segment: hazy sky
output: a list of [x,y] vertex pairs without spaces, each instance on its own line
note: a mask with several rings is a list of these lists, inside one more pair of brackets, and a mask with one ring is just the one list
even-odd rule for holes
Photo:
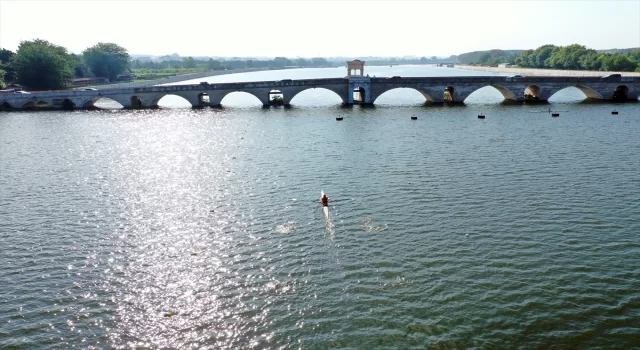
[[596,49],[640,47],[640,0],[490,1],[394,1],[372,0],[348,1],[324,0],[254,1],[238,0],[234,1],[116,0],[105,1],[95,0],[0,0],[0,47],[15,51],[20,41],[40,38],[65,47],[75,54],[99,42],[112,42],[127,48],[130,53],[159,55],[177,53],[183,56],[285,56],[289,57],[340,56],[447,56],[476,50],[495,49],[530,49],[546,44],[565,45],[577,43]]

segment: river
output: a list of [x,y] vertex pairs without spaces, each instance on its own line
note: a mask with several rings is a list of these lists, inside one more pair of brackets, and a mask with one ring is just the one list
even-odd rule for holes
[[[414,90],[397,89],[382,95],[374,107],[341,108],[336,94],[317,88],[296,95],[290,108],[263,109],[256,97],[237,92],[225,98],[221,109],[190,109],[188,103],[173,95],[161,100],[162,109],[0,113],[0,348],[175,348],[222,349],[553,348],[640,348],[640,104],[585,103],[578,89],[561,90],[547,105],[508,105],[494,88],[483,88],[469,97],[464,106],[423,106],[424,98]],[[197,81],[217,82],[338,77],[347,73],[344,67],[256,72],[217,76]],[[495,74],[424,66],[364,67],[370,76],[477,75]],[[322,190],[329,196],[329,219],[325,218],[318,200]],[[549,108],[561,114],[557,119],[546,113]]]

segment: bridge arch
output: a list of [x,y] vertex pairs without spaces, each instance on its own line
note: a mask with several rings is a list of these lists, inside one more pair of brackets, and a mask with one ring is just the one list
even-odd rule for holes
[[2,101],[2,103],[0,103],[0,110],[10,110],[14,108],[12,107],[10,103],[6,101]]
[[454,97],[455,95],[455,90],[454,86],[450,85],[445,87],[443,93],[444,97],[444,101],[447,102],[451,103],[456,102],[464,102],[462,101],[455,101]]
[[[564,100],[568,100],[577,102],[582,101],[586,98],[588,98],[587,94],[583,91],[575,86],[571,85],[567,85],[560,88],[555,91],[549,98],[549,100],[554,100],[558,99]],[[598,92],[593,91],[596,93]],[[593,97],[596,98],[598,97]]]
[[542,89],[537,85],[530,85],[525,88],[524,93],[524,100],[527,101],[531,102],[535,101],[539,101],[541,98]]
[[80,105],[82,109],[120,109],[124,107],[121,103],[115,100],[108,97],[100,96],[96,96],[82,102]]
[[229,102],[229,98],[234,102],[241,102],[240,105],[244,106],[251,105],[247,102],[254,100],[252,99],[248,99],[246,95],[249,95],[255,97],[261,105],[265,106],[266,97],[264,101],[258,96],[252,92],[239,90],[230,91],[226,92],[219,97],[219,101],[211,101],[212,104],[217,105],[222,105],[222,103],[226,98]]
[[[504,102],[504,100],[515,101],[519,99],[516,94],[511,90],[500,85],[492,84],[483,86],[479,86],[469,93],[466,97],[463,102],[467,101],[473,95],[477,93],[481,93],[480,90],[489,90],[490,94],[494,94],[496,96],[489,96],[493,98],[488,100],[490,102],[496,102],[496,103],[500,102],[499,98],[502,97]],[[486,98],[482,100],[486,102]]]
[[426,102],[442,102],[442,100],[438,100],[434,98],[434,91],[428,91],[425,89],[409,87],[399,86],[393,86],[386,88],[381,89],[379,88],[372,88],[371,93],[371,103],[375,103],[378,98],[387,92],[392,90],[399,89],[410,89],[415,90],[421,94],[425,98]]
[[421,96],[425,99],[422,103],[433,102],[433,100],[432,96],[428,93],[424,91],[422,91],[416,88],[408,87],[393,87],[391,88],[386,90],[374,97],[376,98],[371,102],[374,103],[377,101],[380,103],[379,99],[388,93],[393,91],[396,92],[407,92],[411,95],[418,96],[414,93],[420,94],[418,95]]
[[130,105],[124,107],[133,108],[141,108],[143,107],[143,103],[141,98],[139,96],[135,95],[130,97]]
[[170,93],[160,93],[150,98],[149,103],[149,107],[172,108],[189,108],[194,106],[189,100],[182,96],[178,94]]
[[328,87],[305,87],[301,89],[290,94],[290,96],[285,95],[285,104],[290,104],[293,99],[300,94],[309,90],[325,90],[321,92],[324,93],[324,91],[328,91],[334,93],[342,103],[346,105],[347,101],[345,101],[343,96],[341,95],[339,91],[333,90],[332,88]]
[[492,85],[487,85],[494,88],[500,92],[506,101],[507,100],[514,101],[518,100],[518,97],[516,93],[515,93],[511,90],[500,85],[494,84],[490,84]]
[[74,102],[70,99],[67,98],[63,100],[61,104],[63,110],[71,110],[75,109],[76,106]]
[[34,108],[37,102],[38,101],[25,101],[20,105],[20,109],[27,109]]
[[615,88],[613,94],[612,99],[615,101],[625,101],[628,99],[629,93],[629,89],[630,88],[625,85],[620,85]]
[[582,85],[573,85],[585,94],[587,98],[596,99],[603,99],[603,97],[601,93],[590,87]]

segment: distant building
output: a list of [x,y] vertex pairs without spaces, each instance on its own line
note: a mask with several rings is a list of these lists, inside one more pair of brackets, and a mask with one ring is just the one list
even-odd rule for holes
[[133,74],[120,74],[122,75],[118,75],[116,79],[118,81],[130,81],[135,79],[137,77]]
[[13,83],[6,86],[6,89],[12,89],[16,91],[22,91],[24,90],[22,85]]
[[513,65],[509,63],[502,63],[498,65],[498,67],[503,68],[509,68],[513,67]]
[[347,77],[356,76],[364,76],[364,69],[365,61],[361,61],[361,60],[356,59],[351,61],[347,61],[347,68],[348,72]]
[[90,78],[80,78],[74,79],[70,82],[69,86],[83,86],[100,84],[104,84],[109,83],[109,79],[104,77],[92,77]]

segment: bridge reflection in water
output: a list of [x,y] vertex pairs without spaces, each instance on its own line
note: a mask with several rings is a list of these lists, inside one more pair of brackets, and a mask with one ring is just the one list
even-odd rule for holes
[[336,78],[266,81],[234,83],[198,84],[106,89],[91,91],[57,91],[35,92],[28,94],[0,94],[0,108],[4,110],[49,108],[58,109],[92,109],[100,98],[108,98],[117,102],[125,108],[157,108],[159,100],[167,95],[176,95],[185,99],[195,108],[209,106],[220,106],[224,97],[233,92],[245,92],[254,96],[265,106],[270,106],[275,104],[288,106],[296,95],[308,89],[322,88],[333,92],[338,95],[344,105],[373,104],[379,96],[388,91],[399,88],[409,88],[418,91],[428,103],[464,103],[465,99],[476,90],[489,86],[499,91],[506,100],[517,101],[546,101],[557,92],[568,87],[579,88],[589,99],[617,101],[628,100],[637,100],[640,93],[640,77],[617,76],[604,78],[596,77],[555,76],[551,77],[460,76],[438,77],[406,77],[374,78],[359,76],[351,76],[344,78]]

